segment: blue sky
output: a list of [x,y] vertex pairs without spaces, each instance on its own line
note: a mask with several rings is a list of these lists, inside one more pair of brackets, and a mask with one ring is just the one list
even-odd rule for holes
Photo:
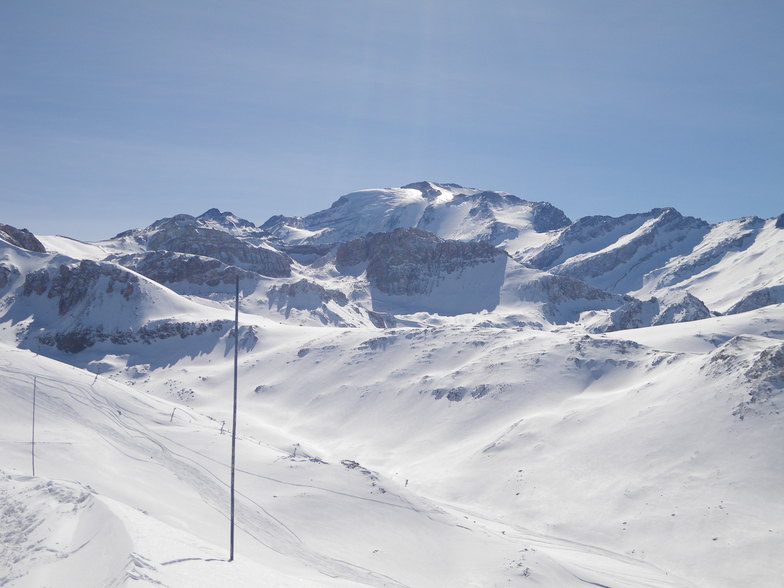
[[235,1],[177,0],[55,1],[4,0],[0,5],[0,221],[42,233],[97,239],[180,212],[198,214],[214,206],[260,223],[273,214],[305,214],[328,207],[339,195],[361,188],[397,186],[426,179],[510,192],[526,199],[551,201],[573,219],[590,214],[624,214],[666,205],[712,222],[748,215],[770,217],[784,212],[784,34],[784,3],[779,1],[667,0],[480,1],[444,0],[293,0]]

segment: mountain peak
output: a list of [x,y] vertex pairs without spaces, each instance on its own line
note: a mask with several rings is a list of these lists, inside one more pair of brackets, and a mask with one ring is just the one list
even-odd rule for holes
[[462,190],[467,190],[464,187],[454,183],[438,183],[430,181],[420,181],[401,186],[402,189],[415,189],[420,191],[426,199],[436,199],[444,193],[445,189],[449,191]]
[[213,219],[220,218],[226,215],[233,215],[229,212],[222,213],[218,208],[211,208],[202,214],[197,218],[211,218]]

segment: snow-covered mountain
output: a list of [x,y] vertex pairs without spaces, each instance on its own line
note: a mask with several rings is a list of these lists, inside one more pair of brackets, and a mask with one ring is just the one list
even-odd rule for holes
[[[597,216],[571,221],[553,205],[451,184],[421,182],[394,189],[364,190],[341,197],[328,209],[302,218],[276,216],[260,225],[214,208],[199,216],[180,214],[93,244],[0,225],[0,387],[3,460],[0,464],[0,586],[174,586],[257,585],[262,576],[273,586],[608,586],[617,587],[777,586],[783,576],[784,512],[777,494],[784,480],[781,407],[784,375],[784,219],[744,218],[711,226],[668,207],[614,218]],[[234,280],[241,289],[239,345],[238,558],[225,562],[228,453],[233,350]],[[31,478],[30,429],[33,384],[37,391],[35,476]]]
[[485,241],[493,245],[512,243],[520,237],[537,240],[526,233],[540,233],[567,226],[570,222],[563,212],[545,202],[530,202],[506,193],[465,188],[456,184],[440,184],[432,182],[416,182],[400,188],[377,190],[363,190],[342,196],[328,209],[303,217],[274,216],[261,226],[285,242],[294,244],[313,243],[340,243],[371,233],[387,232],[399,228],[415,228],[432,233],[444,239]]

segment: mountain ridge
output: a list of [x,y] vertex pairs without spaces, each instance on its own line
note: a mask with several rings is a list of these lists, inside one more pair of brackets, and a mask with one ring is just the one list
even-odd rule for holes
[[[3,463],[0,473],[0,518],[11,548],[0,551],[0,584],[82,586],[86,578],[117,586],[131,579],[143,586],[256,586],[259,576],[282,586],[499,586],[513,583],[577,588],[590,584],[616,588],[775,585],[782,570],[784,454],[780,451],[784,390],[783,222],[749,217],[712,225],[665,208],[617,217],[587,217],[573,222],[551,205],[452,184],[418,183],[399,188],[355,192],[298,227],[275,221],[261,226],[213,207],[200,215],[174,215],[95,243],[6,229],[0,236],[0,387]],[[227,566],[224,541],[228,504],[230,400],[237,381],[237,559]],[[36,401],[36,476],[30,476],[30,419]],[[239,330],[234,332],[234,283],[240,287]]]

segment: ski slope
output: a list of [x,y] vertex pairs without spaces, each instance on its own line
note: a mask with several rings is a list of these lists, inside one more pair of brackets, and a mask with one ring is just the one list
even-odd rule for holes
[[[591,337],[567,328],[550,332],[459,326],[397,330],[296,328],[243,316],[244,330],[252,324],[260,339],[241,353],[236,563],[227,564],[228,460],[231,371],[228,340],[198,354],[178,356],[171,346],[152,370],[119,355],[101,376],[9,346],[1,347],[4,538],[0,581],[10,586],[110,586],[133,580],[140,585],[213,586],[231,581],[235,586],[256,586],[261,576],[275,586],[502,586],[512,582],[535,586],[774,586],[780,575],[784,512],[777,498],[784,468],[780,439],[782,423],[775,394],[751,404],[739,378],[753,366],[765,372],[764,353],[781,345],[784,316],[781,306],[736,316],[668,326],[667,341],[682,341],[670,349],[655,338],[659,327]],[[36,478],[29,477],[32,378],[37,378]],[[190,407],[174,401],[180,388],[191,388]],[[106,352],[95,345],[82,360]]]

